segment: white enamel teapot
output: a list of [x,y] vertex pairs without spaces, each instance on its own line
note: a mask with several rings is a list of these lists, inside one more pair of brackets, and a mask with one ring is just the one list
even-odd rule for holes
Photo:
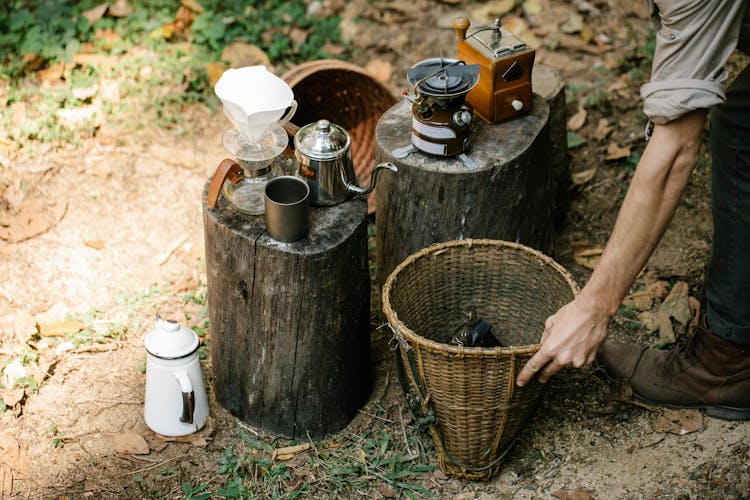
[[167,436],[181,436],[196,432],[204,426],[209,415],[209,409],[203,377],[198,354],[199,340],[194,331],[175,322],[163,319],[157,314],[156,321],[156,328],[146,335],[144,342],[147,353],[144,417],[146,425],[157,433]]

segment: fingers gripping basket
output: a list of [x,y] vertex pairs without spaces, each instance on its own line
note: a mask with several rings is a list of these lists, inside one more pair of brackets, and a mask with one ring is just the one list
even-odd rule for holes
[[[523,245],[495,240],[469,240],[437,244],[411,255],[394,270],[387,280],[382,291],[384,311],[396,341],[407,400],[419,424],[427,425],[435,443],[440,467],[445,473],[471,479],[489,479],[499,470],[501,460],[538,404],[542,387],[535,378],[521,389],[515,385],[516,376],[527,360],[537,352],[546,319],[574,297],[579,289],[570,274],[550,258]],[[481,319],[487,321],[500,341],[501,347],[486,348],[456,346],[447,343],[452,336],[471,329]]]

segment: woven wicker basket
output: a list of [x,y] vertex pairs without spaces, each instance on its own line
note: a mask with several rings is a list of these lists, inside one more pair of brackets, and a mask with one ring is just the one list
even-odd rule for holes
[[[525,363],[540,348],[539,341],[546,319],[577,294],[578,287],[568,272],[550,258],[523,245],[495,240],[469,240],[437,244],[411,255],[394,270],[382,288],[383,309],[398,345],[397,358],[407,399],[419,425],[428,426],[435,443],[440,467],[447,474],[472,479],[490,479],[500,468],[500,461],[532,414],[539,401],[543,387],[535,378],[521,389],[515,385],[516,376]],[[481,319],[489,322],[502,347],[485,348],[456,346],[447,343],[452,336],[471,329]]]
[[[352,141],[351,150],[356,176],[361,186],[369,187],[371,174],[376,164],[374,157],[376,146],[375,132],[378,120],[397,101],[387,88],[361,67],[342,61],[325,59],[302,63],[286,72],[282,77],[292,88],[298,107],[292,121],[295,125],[303,126],[324,118],[345,128],[351,136]],[[374,211],[374,194],[370,194],[368,198],[370,213]]]

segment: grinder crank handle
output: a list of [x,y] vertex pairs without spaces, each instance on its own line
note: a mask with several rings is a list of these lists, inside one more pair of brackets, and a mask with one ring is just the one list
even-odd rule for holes
[[466,38],[466,32],[470,26],[470,22],[468,18],[464,17],[459,17],[453,20],[452,25],[456,33],[456,37],[458,42],[464,41]]

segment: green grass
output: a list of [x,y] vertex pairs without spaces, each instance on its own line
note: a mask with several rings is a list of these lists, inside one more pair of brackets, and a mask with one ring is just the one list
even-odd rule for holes
[[[155,124],[176,134],[184,132],[184,105],[199,102],[216,108],[217,102],[209,82],[207,64],[220,62],[223,49],[234,41],[248,42],[262,49],[274,64],[288,65],[307,60],[330,57],[325,48],[330,44],[342,46],[338,16],[320,18],[307,14],[307,3],[272,0],[249,2],[237,0],[203,0],[184,2],[192,7],[192,24],[183,36],[171,35],[166,28],[175,21],[181,2],[177,0],[130,0],[131,13],[123,17],[104,16],[90,23],[84,13],[102,3],[95,0],[12,0],[0,7],[0,102],[9,110],[0,117],[0,137],[19,142],[56,142],[76,144],[97,132],[104,119],[112,119],[121,127],[137,130]],[[87,106],[96,111],[94,116],[70,124],[59,116],[60,111],[75,112]],[[119,84],[119,99],[103,99],[103,85],[107,81]],[[61,78],[40,82],[40,72],[60,66]],[[76,62],[75,56],[81,54],[99,59],[91,63]],[[79,92],[93,87],[93,93]]]

